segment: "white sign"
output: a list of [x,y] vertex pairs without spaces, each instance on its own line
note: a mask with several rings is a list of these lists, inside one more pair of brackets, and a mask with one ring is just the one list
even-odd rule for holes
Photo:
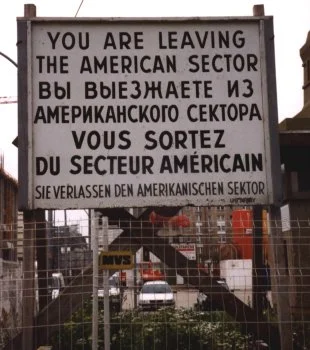
[[[28,48],[19,45],[20,55],[25,51],[28,62],[25,78],[28,82],[27,105],[28,117],[26,142],[23,133],[19,135],[19,147],[28,153],[27,169],[28,177],[27,185],[20,179],[21,185],[27,187],[27,198],[24,205],[29,208],[87,208],[177,205],[241,205],[268,204],[274,200],[272,182],[270,137],[266,75],[266,64],[263,19],[211,20],[200,19],[142,20],[84,20],[37,19],[28,22]],[[19,167],[25,167],[22,160]]]
[[291,230],[290,213],[290,209],[288,203],[280,208],[281,216],[282,232],[286,232]]
[[179,244],[173,243],[172,246],[189,260],[196,260],[196,248],[195,244]]

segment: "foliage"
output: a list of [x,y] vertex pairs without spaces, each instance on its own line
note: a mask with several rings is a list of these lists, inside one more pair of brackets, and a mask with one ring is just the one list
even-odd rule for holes
[[293,339],[294,349],[299,350],[309,350],[310,348],[310,324],[307,322],[300,322],[296,321],[295,323],[294,321],[293,332]]
[[16,301],[13,299],[14,298],[10,299],[10,311],[6,311],[3,307],[1,310],[0,315],[0,350],[4,346],[20,331],[19,328],[19,316],[15,306],[12,301],[12,300]]
[[0,318],[0,350],[2,347],[2,345],[6,344],[9,340],[10,339],[9,328],[9,315],[2,307]]
[[[110,336],[111,346],[111,350],[143,350],[145,349],[160,350],[167,349],[194,350],[245,349],[246,337],[241,334],[238,326],[225,312],[201,312],[190,309],[172,309],[166,308],[152,312],[142,312],[137,310],[133,310],[116,313],[111,313]],[[73,315],[71,322],[64,325],[57,335],[52,340],[53,349],[76,349],[91,350],[92,346],[91,332],[92,324],[91,316],[92,308],[90,303],[86,303],[85,306]],[[99,324],[98,338],[99,349],[104,349],[104,315],[102,310],[98,314]]]

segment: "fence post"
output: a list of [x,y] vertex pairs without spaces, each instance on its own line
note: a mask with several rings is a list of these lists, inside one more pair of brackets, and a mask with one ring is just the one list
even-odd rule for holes
[[24,228],[23,251],[23,292],[22,315],[23,337],[22,336],[23,344],[22,350],[29,350],[33,349],[34,342],[33,341],[34,310],[35,306],[35,290],[34,286],[35,274],[35,267],[34,244],[35,244],[34,235],[35,226],[34,219],[34,211],[24,211]]
[[93,224],[91,243],[93,258],[93,286],[92,307],[92,350],[98,350],[98,244],[99,222],[99,215],[96,211],[92,222]]
[[256,311],[257,316],[258,314],[258,319],[262,317],[263,309],[264,286],[263,285],[263,255],[262,232],[262,211],[263,209],[261,205],[255,205],[253,208],[253,224],[254,222],[253,231],[253,257],[252,261],[253,265],[252,267],[253,295],[253,307]]
[[49,277],[48,256],[48,251],[47,232],[45,216],[45,210],[41,209],[35,210],[35,220],[36,224],[35,231],[36,252],[37,268],[38,292],[38,302],[39,310],[43,309],[48,303],[50,299],[48,292]]
[[280,216],[280,211],[278,207],[272,206],[270,208],[270,225],[271,251],[274,265],[272,269],[273,270],[272,283],[274,283],[273,290],[275,293],[275,298],[277,314],[277,319],[280,336],[281,350],[288,350],[292,349],[292,341],[291,314],[288,291],[287,287],[289,284],[289,279],[285,272],[285,258],[283,242],[281,238],[282,233],[281,226],[279,229],[277,223]]
[[[103,274],[104,278],[104,349],[106,350],[110,350],[110,314],[109,293],[109,270],[104,270]],[[104,251],[108,251],[108,217],[102,217],[102,223],[103,245],[103,249]]]

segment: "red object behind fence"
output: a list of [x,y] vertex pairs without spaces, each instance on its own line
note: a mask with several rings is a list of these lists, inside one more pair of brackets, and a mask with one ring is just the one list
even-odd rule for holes
[[149,218],[149,219],[152,224],[164,224],[166,223],[172,226],[177,227],[184,227],[182,228],[188,227],[190,226],[190,222],[189,218],[185,215],[177,215],[172,217],[160,215],[153,211],[150,215]]
[[155,267],[153,263],[151,261],[147,261],[145,262],[141,262],[140,265],[140,272],[142,283],[149,281],[161,280],[165,280],[165,275],[160,269]]
[[252,253],[253,247],[253,238],[252,234],[253,230],[253,215],[252,210],[244,209],[234,210],[232,213],[232,225],[233,239],[232,237],[233,242],[237,248],[241,256],[241,259],[252,259],[253,251]]

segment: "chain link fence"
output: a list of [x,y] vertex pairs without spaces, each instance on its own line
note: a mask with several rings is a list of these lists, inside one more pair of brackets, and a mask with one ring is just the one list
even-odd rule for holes
[[[183,209],[175,208],[135,210],[116,209],[102,210],[96,216],[88,212],[84,219],[58,221],[52,216],[43,213],[44,221],[19,222],[15,241],[2,243],[0,259],[0,349],[25,349],[25,331],[31,327],[32,349],[93,349],[95,344],[98,349],[229,349],[281,349],[285,337],[286,349],[310,349],[309,338],[309,253],[308,235],[310,221],[293,220],[287,223],[283,231],[283,220],[270,220],[264,211],[258,222],[251,209],[189,207]],[[101,257],[107,251],[114,253],[105,261],[109,266],[108,270],[99,258],[93,259],[93,250]],[[143,287],[148,282],[151,292],[145,293]],[[108,220],[105,230],[102,220]],[[161,293],[159,286],[167,288]],[[128,269],[128,254],[131,260]]]

